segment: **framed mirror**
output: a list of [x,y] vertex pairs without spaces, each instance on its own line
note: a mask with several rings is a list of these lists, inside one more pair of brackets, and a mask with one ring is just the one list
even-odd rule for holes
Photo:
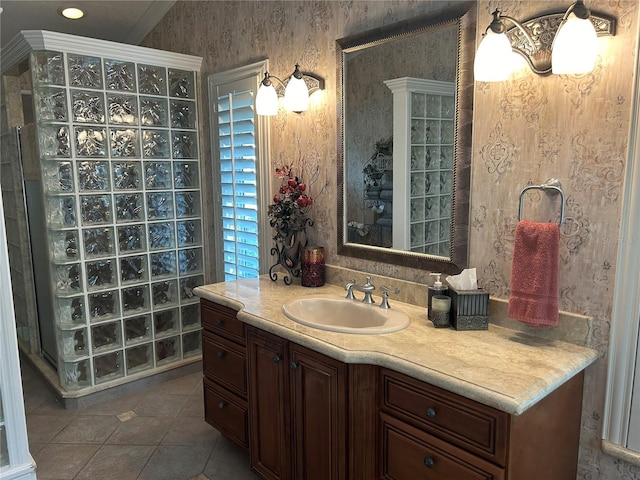
[[457,273],[467,266],[468,246],[473,89],[473,61],[475,48],[476,2],[460,2],[435,15],[426,15],[337,40],[338,72],[337,96],[338,100],[338,254],[445,273]]

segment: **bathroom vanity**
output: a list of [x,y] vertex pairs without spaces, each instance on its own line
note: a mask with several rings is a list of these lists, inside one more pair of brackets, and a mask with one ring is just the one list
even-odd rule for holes
[[572,480],[576,477],[584,369],[596,359],[597,351],[558,341],[547,341],[492,325],[488,331],[459,332],[451,329],[436,329],[426,320],[424,308],[389,300],[392,306],[410,315],[411,323],[405,330],[381,335],[356,335],[313,329],[290,320],[281,312],[282,304],[294,298],[320,293],[344,296],[344,290],[328,284],[318,290],[273,283],[267,277],[198,287],[195,292],[201,297],[205,412],[206,420],[232,441],[248,450],[252,467],[264,479],[421,479]]

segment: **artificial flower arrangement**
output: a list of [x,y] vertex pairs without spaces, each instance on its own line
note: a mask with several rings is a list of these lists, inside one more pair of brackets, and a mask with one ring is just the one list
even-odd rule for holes
[[286,165],[275,169],[276,176],[282,180],[278,193],[273,196],[273,203],[268,208],[268,215],[271,227],[274,228],[275,232],[273,239],[277,241],[287,238],[292,231],[298,231],[303,229],[308,225],[313,225],[309,212],[313,203],[313,199],[308,195],[307,186],[304,181],[295,175],[291,166]]

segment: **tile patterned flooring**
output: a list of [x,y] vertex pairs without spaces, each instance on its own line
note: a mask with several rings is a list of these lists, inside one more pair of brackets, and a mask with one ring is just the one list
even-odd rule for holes
[[77,410],[65,410],[32,367],[23,363],[22,374],[30,451],[37,464],[37,480],[258,480],[257,476],[250,470],[248,454],[225,439],[212,427],[204,421],[202,378],[200,374],[192,374],[151,386],[143,390]]

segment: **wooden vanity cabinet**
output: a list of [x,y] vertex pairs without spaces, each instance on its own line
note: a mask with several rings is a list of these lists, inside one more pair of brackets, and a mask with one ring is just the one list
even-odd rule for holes
[[205,420],[221,432],[225,437],[244,448],[248,448],[248,418],[245,331],[245,324],[236,318],[237,312],[230,308],[202,299],[201,305],[204,390]]
[[249,373],[250,445],[251,464],[257,473],[268,480],[345,480],[348,474],[346,441],[348,425],[347,420],[347,365],[318,353],[255,328],[249,327],[247,337]]
[[252,467],[261,478],[268,480],[573,480],[576,478],[584,373],[579,373],[521,414],[512,415],[383,367],[344,363],[239,321],[234,310],[202,299],[203,353],[205,419],[230,440],[248,449]]
[[576,476],[583,381],[583,372],[577,375],[521,415],[514,416],[396,372],[382,368],[380,372],[380,415],[379,424],[381,440],[379,462],[380,478],[397,480],[442,479],[471,480],[573,480]]

